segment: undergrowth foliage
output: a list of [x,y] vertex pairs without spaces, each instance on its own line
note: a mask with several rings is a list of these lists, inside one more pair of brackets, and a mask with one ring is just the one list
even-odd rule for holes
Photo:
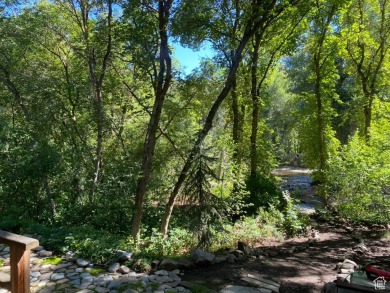
[[247,180],[246,185],[248,192],[247,196],[243,199],[246,205],[243,210],[245,211],[247,215],[252,216],[256,214],[259,208],[268,208],[272,206],[280,208],[280,205],[282,197],[281,190],[276,181],[274,176],[261,173],[262,172],[258,172],[254,175],[249,176]]
[[[70,250],[78,257],[86,259],[100,266],[107,267],[118,259],[118,250],[133,252],[135,260],[127,265],[135,265],[137,270],[150,271],[150,264],[152,260],[167,258],[179,258],[187,254],[193,248],[199,245],[198,234],[182,228],[174,228],[170,230],[169,237],[165,240],[156,228],[151,232],[144,230],[137,242],[132,238],[122,234],[115,234],[96,229],[90,226],[72,227],[51,227],[27,223],[18,223],[18,233],[26,233],[37,235],[42,245],[60,255],[63,255]],[[290,213],[282,212],[272,207],[268,210],[260,208],[256,217],[244,217],[233,224],[226,222],[216,226],[212,225],[208,227],[213,236],[213,240],[207,250],[214,252],[220,250],[236,248],[237,242],[242,241],[254,246],[265,239],[280,240],[287,236],[297,235],[303,232],[305,221],[299,216],[298,211],[291,207]],[[1,222],[0,229],[4,229],[9,224]],[[291,220],[291,213],[298,218]]]
[[330,179],[327,188],[327,193],[334,209],[342,215],[355,221],[387,223],[390,221],[390,147],[389,139],[390,133],[389,127],[390,125],[388,112],[383,113],[384,109],[378,109],[378,103],[374,103],[375,114],[383,118],[379,122],[374,124],[371,128],[369,143],[362,137],[357,134],[352,137],[347,145],[340,148],[338,155],[330,158],[329,170],[327,175]]

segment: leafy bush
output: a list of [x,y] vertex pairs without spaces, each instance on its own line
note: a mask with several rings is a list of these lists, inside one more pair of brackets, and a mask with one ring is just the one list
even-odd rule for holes
[[[136,242],[131,238],[118,234],[114,234],[96,229],[91,226],[69,227],[50,227],[22,222],[10,225],[10,221],[4,221],[3,226],[17,227],[20,233],[28,232],[39,236],[40,242],[44,247],[62,255],[68,251],[72,251],[79,257],[87,259],[98,265],[104,266],[116,261],[118,249],[133,252],[137,261],[133,262],[133,267],[140,271],[150,270],[150,264],[152,260],[168,257],[180,257],[186,254],[190,248],[195,247],[198,242],[196,235],[184,228],[171,228],[168,239],[163,239],[162,235],[155,229],[143,231],[140,239]],[[284,235],[298,233],[302,228],[303,222],[296,210],[291,206],[284,212],[278,210],[271,205],[268,209],[260,208],[256,217],[247,217],[237,221],[233,224],[224,224],[222,230],[217,226],[209,226],[210,230],[213,235],[211,250],[216,250],[228,247],[235,247],[238,241],[244,241],[250,245],[254,245],[263,239],[282,239]],[[50,259],[50,262],[60,261],[59,257]]]
[[[265,239],[275,239],[279,240],[283,238],[282,232],[278,228],[276,224],[279,220],[276,218],[280,215],[276,214],[273,214],[261,208],[259,215],[255,218],[246,218],[241,222],[234,225],[235,231],[232,231],[233,235],[237,235],[237,241],[243,241],[247,243],[254,244],[260,240]],[[242,231],[239,230],[242,229]]]
[[172,228],[169,232],[169,237],[164,240],[162,234],[155,229],[153,231],[150,235],[144,235],[138,243],[136,243],[130,239],[127,240],[133,244],[136,250],[135,251],[141,256],[147,256],[151,258],[160,258],[166,256],[174,257],[179,256],[187,252],[189,248],[194,246],[196,242],[194,235],[186,230],[178,228]]
[[248,191],[248,196],[244,198],[244,202],[246,205],[243,210],[250,216],[255,215],[259,208],[268,208],[271,206],[279,206],[281,199],[282,194],[280,188],[277,183],[275,179],[272,175],[267,175],[258,173],[254,176],[250,176],[247,180],[246,184]]
[[65,238],[65,246],[66,250],[72,251],[77,255],[92,261],[97,264],[108,264],[115,261],[116,254],[115,252],[118,244],[116,240],[111,237],[100,237],[96,238],[88,237],[80,237],[80,235],[73,235],[71,234]]
[[75,255],[89,260],[97,264],[107,264],[115,260],[116,256],[116,250],[119,249],[130,250],[131,246],[126,246],[120,241],[122,236],[119,235],[97,230],[90,226],[72,227],[47,227],[35,224],[30,226],[31,231],[36,234],[40,235],[40,243],[47,249],[53,250],[55,253],[63,254],[69,251],[73,251]]
[[351,219],[355,221],[366,222],[381,222],[386,223],[390,221],[390,198],[389,194],[390,186],[390,144],[388,138],[390,135],[390,124],[387,119],[379,124],[374,123],[371,129],[371,134],[369,143],[357,134],[349,141],[349,143],[341,148],[338,156],[329,157],[329,169],[327,173],[328,183],[326,191],[333,208],[343,216]]
[[20,233],[23,229],[24,226],[25,228],[28,224],[28,222],[24,221],[16,220],[12,218],[8,217],[4,217],[4,218],[0,220],[0,229],[3,230],[14,233]]
[[298,209],[296,207],[292,202],[289,202],[287,206],[284,210],[282,216],[283,214],[283,219],[281,225],[282,228],[284,232],[288,237],[297,236],[301,236],[306,233],[306,229],[309,225],[310,223],[310,219],[308,215],[300,213]]
[[235,222],[234,225],[226,224],[224,227],[224,231],[216,234],[213,246],[213,250],[236,247],[238,241],[242,241],[252,246],[264,239],[281,240],[286,236],[294,236],[304,234],[309,223],[309,219],[307,215],[301,214],[291,202],[284,211],[280,211],[272,206],[267,209],[263,208],[259,209],[256,217],[245,217],[240,220]]

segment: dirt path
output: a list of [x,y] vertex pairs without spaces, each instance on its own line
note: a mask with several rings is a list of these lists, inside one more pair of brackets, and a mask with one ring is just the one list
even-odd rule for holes
[[[246,286],[240,279],[249,275],[270,279],[281,282],[280,293],[319,293],[325,283],[335,280],[337,273],[333,270],[338,262],[348,258],[362,265],[372,262],[379,262],[390,266],[390,240],[378,240],[374,238],[381,235],[363,228],[361,232],[358,227],[349,233],[350,227],[346,229],[323,224],[319,226],[319,240],[314,243],[309,243],[307,238],[299,238],[287,240],[280,243],[270,243],[265,246],[258,246],[256,250],[264,253],[258,257],[252,257],[247,261],[241,264],[220,264],[208,267],[192,269],[185,272],[183,279],[195,283],[203,285],[211,289],[218,291],[230,284]],[[358,235],[363,234],[367,234],[362,245]]]
[[[218,291],[228,285],[234,285],[249,286],[240,279],[249,275],[281,282],[280,293],[315,293],[320,292],[325,283],[330,282],[336,279],[338,273],[334,269],[337,263],[347,258],[353,260],[360,265],[364,265],[373,262],[381,263],[390,268],[390,231],[385,238],[386,227],[378,227],[374,229],[360,226],[353,226],[340,219],[336,219],[330,223],[318,223],[318,219],[314,218],[314,225],[319,232],[317,241],[313,242],[307,237],[297,238],[286,240],[279,243],[267,243],[255,248],[258,253],[258,257],[252,256],[245,262],[240,264],[229,264],[225,263],[207,267],[192,269],[185,272],[183,279],[209,288]],[[308,205],[312,209],[323,206],[315,194],[315,187],[311,186],[310,170],[301,168],[287,167],[274,170],[273,174],[284,177],[282,189],[287,189],[291,191],[298,187],[300,205]]]

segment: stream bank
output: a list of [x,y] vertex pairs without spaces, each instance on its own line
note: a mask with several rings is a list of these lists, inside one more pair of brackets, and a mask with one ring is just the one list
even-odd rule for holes
[[279,184],[283,190],[288,190],[292,198],[296,201],[296,205],[299,210],[303,213],[308,214],[314,214],[316,209],[320,208],[324,206],[322,202],[319,198],[316,193],[316,186],[312,184],[313,180],[311,176],[312,170],[307,168],[303,168],[292,166],[283,166],[272,171],[273,175],[275,175],[279,180]]

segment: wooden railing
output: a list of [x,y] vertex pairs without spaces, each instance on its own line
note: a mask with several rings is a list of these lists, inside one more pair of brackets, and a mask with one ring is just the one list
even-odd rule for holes
[[39,245],[39,241],[35,239],[0,230],[0,243],[10,246],[10,258],[11,274],[10,276],[4,273],[0,273],[0,287],[10,290],[13,293],[30,293],[30,250],[38,246]]

